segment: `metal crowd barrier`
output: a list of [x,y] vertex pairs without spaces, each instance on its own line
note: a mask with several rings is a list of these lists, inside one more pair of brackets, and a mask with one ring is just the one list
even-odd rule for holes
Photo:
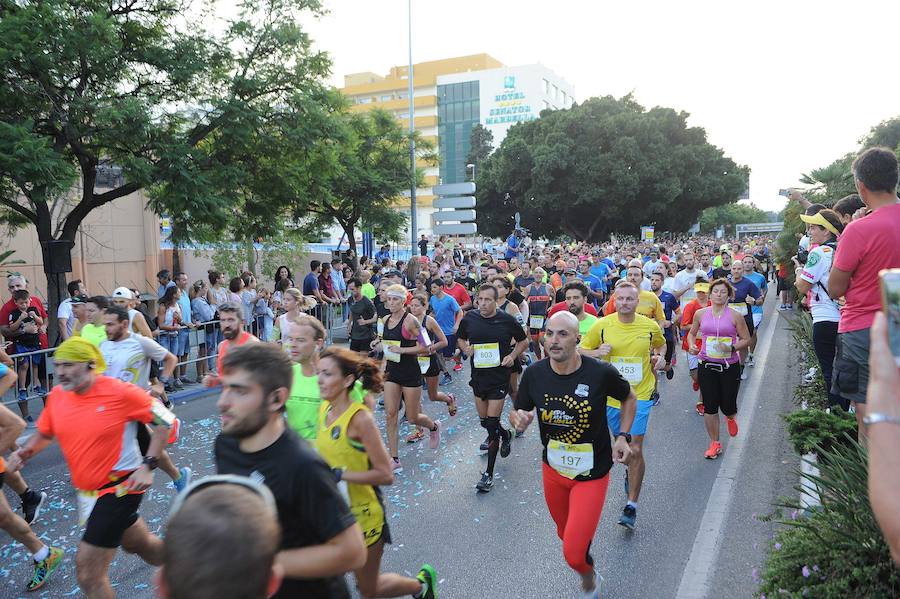
[[[185,377],[199,383],[207,372],[215,368],[218,344],[222,339],[218,320],[198,323],[195,328],[184,327],[188,332],[188,351],[184,360],[179,355],[178,369],[186,365]],[[48,392],[52,388],[54,371],[53,355],[56,348],[48,348],[29,352],[10,354],[14,372],[18,373],[19,368],[29,368],[25,386],[29,407],[38,407],[33,402],[45,397],[40,391]],[[343,314],[346,304],[332,306],[319,306],[309,314],[321,320],[326,329],[326,346],[334,343],[335,339],[346,337]],[[2,403],[19,415],[17,407],[19,384],[14,385],[2,398]],[[267,333],[265,317],[258,316],[244,329],[258,336]],[[169,340],[161,335],[154,339],[169,350]],[[41,362],[35,365],[37,380],[33,380],[31,363]],[[209,344],[213,344],[213,352],[209,351]]]

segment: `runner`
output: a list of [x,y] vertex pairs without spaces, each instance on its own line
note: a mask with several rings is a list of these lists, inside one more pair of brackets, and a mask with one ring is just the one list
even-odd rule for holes
[[621,403],[621,428],[630,428],[635,415],[636,394],[621,374],[608,364],[582,357],[577,350],[579,336],[577,319],[572,314],[558,313],[548,321],[545,338],[549,360],[540,361],[528,368],[522,378],[519,397],[509,419],[516,431],[524,431],[534,419],[537,410],[541,441],[544,447],[542,454],[542,474],[545,499],[563,545],[563,554],[568,565],[581,576],[583,597],[600,598],[599,583],[590,549],[602,513],[609,482],[609,472],[614,462],[629,464],[631,457],[628,433],[619,433],[611,447],[605,407],[609,398]]
[[[662,289],[664,278],[663,273],[657,272],[651,276],[651,291],[656,294],[663,307],[665,319],[660,323],[666,340],[665,363],[666,378],[672,381],[674,374],[673,359],[677,342],[676,335],[678,331],[677,324],[680,319],[680,304],[674,295]],[[659,393],[654,389],[654,400],[659,403]]]
[[[660,350],[666,344],[662,331],[657,323],[636,313],[639,295],[637,287],[628,281],[620,281],[614,291],[614,298],[617,309],[616,313],[599,319],[584,337],[580,347],[583,355],[602,359],[612,364],[634,388],[637,401],[634,419],[628,431],[632,456],[625,474],[625,483],[627,503],[618,521],[621,525],[633,531],[635,525],[639,498],[645,470],[645,463],[642,446],[653,404],[651,399],[655,384],[655,371],[661,369],[665,359]],[[607,406],[607,419],[615,437],[624,430],[621,422],[621,403],[614,397],[610,397]]]
[[513,365],[527,348],[528,343],[526,334],[515,318],[505,312],[497,310],[498,291],[494,285],[486,284],[480,287],[477,294],[478,309],[467,313],[460,324],[458,332],[459,345],[463,354],[471,358],[472,373],[470,382],[476,401],[476,406],[482,427],[488,432],[488,464],[475,488],[482,492],[489,492],[493,483],[494,468],[498,451],[503,458],[508,457],[511,449],[512,433],[501,426],[500,419],[504,401],[509,389],[509,383]]
[[708,277],[706,272],[696,267],[695,254],[688,252],[683,255],[685,268],[675,275],[675,291],[673,295],[681,301],[682,308],[696,297],[694,292],[698,277],[706,281]]
[[[691,353],[688,343],[688,332],[693,322],[696,312],[700,309],[708,306],[709,285],[704,277],[698,276],[693,290],[695,297],[683,307],[681,323],[682,347],[686,353],[688,366],[694,392],[700,391],[698,375],[699,360],[696,354]],[[698,414],[702,416],[705,412],[701,393],[695,407]],[[700,346],[699,338],[695,344],[698,350]]]
[[350,349],[366,356],[370,353],[372,341],[375,337],[375,325],[378,319],[374,305],[371,300],[362,293],[362,282],[357,278],[351,278],[347,283],[347,288],[352,301],[349,310],[347,329],[350,337]]
[[[642,269],[637,266],[629,266],[626,270],[625,280],[635,286],[639,291],[639,298],[636,313],[651,319],[660,323],[665,320],[665,316],[664,309],[658,297],[652,291],[641,289],[644,282],[644,275]],[[604,306],[603,313],[605,317],[616,312],[616,306],[615,293]]]
[[409,304],[409,311],[422,325],[429,334],[429,340],[433,342],[426,347],[421,349],[417,359],[421,371],[427,387],[429,400],[446,403],[449,416],[456,416],[458,408],[455,397],[452,393],[446,393],[439,391],[438,375],[441,371],[440,364],[442,360],[438,352],[447,346],[448,340],[438,322],[425,312],[429,302],[428,296],[424,294],[415,294]]
[[576,279],[567,283],[564,288],[567,311],[574,315],[578,319],[579,325],[579,334],[584,336],[598,319],[596,316],[589,313],[584,309],[588,305],[588,299],[590,291],[584,282]]
[[[385,410],[388,441],[392,456],[394,473],[402,471],[398,450],[398,418],[401,398],[404,402],[406,418],[410,426],[422,426],[430,431],[429,446],[436,450],[440,444],[441,430],[440,421],[434,421],[421,411],[421,372],[416,356],[422,348],[419,342],[421,326],[418,320],[404,309],[407,291],[402,285],[390,285],[385,292],[389,314],[384,321],[384,332],[380,344],[384,353],[386,365],[386,381],[384,391]],[[425,435],[416,428],[406,439],[408,443],[414,443]]]
[[528,303],[528,321],[529,333],[532,343],[531,347],[538,361],[542,358],[541,343],[544,327],[549,309],[553,303],[554,291],[551,286],[542,282],[545,272],[539,267],[534,273],[536,282],[530,284],[524,288],[523,293]]
[[[79,523],[86,527],[76,557],[77,582],[81,590],[89,599],[115,597],[108,574],[119,545],[128,553],[136,553],[148,564],[159,566],[162,560],[162,540],[150,533],[138,510],[144,491],[153,484],[153,474],[175,416],[139,387],[102,375],[105,365],[103,357],[96,345],[80,337],[73,337],[60,344],[55,353],[56,378],[59,384],[52,390],[37,424],[37,430],[10,459],[9,469],[16,472],[25,462],[57,440],[78,493]],[[147,455],[142,458],[136,442],[136,427],[140,424],[152,424],[154,428]]]
[[275,497],[282,531],[281,548],[277,560],[283,569],[284,580],[275,598],[347,599],[351,597],[343,577],[345,573],[362,567],[367,559],[362,531],[337,489],[333,472],[322,459],[287,426],[283,414],[292,381],[291,361],[282,349],[270,344],[248,344],[231,349],[221,364],[222,392],[217,402],[222,429],[214,444],[217,473],[247,476],[266,485]]
[[[226,354],[231,348],[249,344],[260,343],[257,338],[244,330],[243,313],[243,306],[234,302],[225,302],[217,306],[220,323],[220,331],[224,339],[217,347],[216,372],[221,373],[221,366]],[[221,384],[221,377],[216,374],[208,373],[203,380],[205,386],[210,387]]]
[[754,352],[757,344],[758,332],[763,319],[763,315],[764,305],[768,289],[767,278],[759,272],[760,266],[756,259],[750,255],[745,255],[741,260],[744,267],[744,276],[754,283],[760,291],[760,297],[752,303],[751,310],[753,328],[749,350],[746,362],[747,366],[754,367]]
[[[464,313],[458,301],[452,296],[445,293],[445,283],[441,278],[436,278],[431,281],[430,287],[431,297],[428,304],[434,319],[438,324],[447,340],[447,344],[442,351],[443,358],[438,357],[442,362],[444,358],[455,358],[457,346],[457,330]],[[450,384],[451,377],[445,366],[441,369],[444,373],[442,384]],[[453,370],[458,370],[455,365]]]
[[[392,463],[370,409],[351,400],[350,394],[357,383],[378,393],[382,388],[382,375],[378,364],[346,349],[331,347],[322,354],[317,369],[319,392],[325,400],[320,407],[318,429],[314,447],[333,470],[336,479],[361,529],[367,548],[366,564],[354,571],[358,587],[363,597],[396,597],[408,595],[421,599],[437,599],[437,578],[434,568],[427,564],[422,565],[416,578],[410,578],[394,573],[379,573],[385,545],[392,542],[379,485],[391,485],[394,479]],[[424,311],[424,302],[415,300]]]
[[740,368],[738,351],[749,346],[750,333],[744,317],[728,307],[729,300],[733,299],[734,287],[725,279],[717,279],[710,283],[710,307],[703,308],[696,312],[688,336],[688,350],[699,358],[698,380],[704,406],[704,420],[711,444],[704,454],[705,459],[716,459],[722,452],[719,436],[720,422],[719,409],[725,414],[729,434],[733,437],[738,434],[738,425],[735,419],[737,411],[737,397],[740,386]]
[[[33,575],[27,584],[25,590],[30,592],[42,587],[61,562],[64,554],[63,549],[45,545],[33,532],[28,522],[12,511],[4,493],[0,492],[0,529],[4,530],[15,540],[24,545],[31,555],[34,563]],[[2,456],[15,445],[16,440],[26,428],[26,422],[0,403],[0,491],[6,479],[6,464]],[[4,395],[17,381],[16,373],[5,364],[0,364],[0,396]],[[47,499],[45,493],[41,502]]]
[[[754,322],[750,307],[760,303],[761,293],[759,288],[749,279],[744,276],[744,266],[742,261],[736,259],[731,266],[731,274],[728,278],[734,290],[733,296],[729,302],[729,307],[743,316],[748,330],[752,336],[755,332]],[[740,377],[742,381],[748,377],[744,369],[744,365],[747,361],[748,345],[745,345],[740,351],[741,372]]]

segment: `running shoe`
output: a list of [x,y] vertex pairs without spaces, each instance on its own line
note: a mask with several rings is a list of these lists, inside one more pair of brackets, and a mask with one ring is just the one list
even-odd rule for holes
[[755,367],[754,358],[753,354],[748,354],[747,360],[746,362],[746,366],[751,367]]
[[486,438],[481,444],[479,447],[479,452],[483,453],[487,452],[489,447],[489,438]]
[[722,452],[721,443],[716,441],[712,441],[708,449],[704,454],[704,458],[712,460],[716,459]]
[[48,556],[42,561],[35,563],[34,567],[33,576],[26,586],[26,591],[31,592],[41,588],[48,580],[53,571],[58,567],[62,560],[64,553],[63,549],[55,547],[50,547]]
[[38,492],[29,489],[22,499],[22,504],[23,518],[30,526],[38,517],[42,508],[48,497],[44,491]]
[[650,400],[651,401],[653,406],[657,406],[660,402],[660,395],[658,391],[654,390],[651,395]]
[[42,398],[47,396],[48,392],[40,385],[35,385],[34,390],[35,394]]
[[28,393],[26,389],[18,389],[17,397],[18,401],[28,401]]
[[741,380],[746,380],[748,375],[747,374],[745,369],[744,366],[741,366],[740,379]]
[[582,594],[580,595],[580,599],[600,599],[601,595],[601,590],[602,584],[604,580],[603,577],[596,573],[594,580],[595,586],[594,590],[590,591],[582,591]]
[[515,434],[515,438],[521,438],[525,435],[525,431],[516,431]]
[[490,491],[492,487],[493,483],[493,476],[488,474],[489,473],[483,472],[480,481],[476,485],[476,489],[480,492],[486,493]]
[[398,458],[394,457],[396,458],[392,458],[392,471],[395,473],[399,473],[403,471],[403,468]]
[[192,470],[188,467],[184,467],[179,470],[180,477],[172,482],[177,494],[181,492],[190,484],[192,476]]
[[439,386],[446,386],[452,383],[452,378],[449,373],[445,372],[442,376],[439,382]]
[[436,586],[437,582],[437,577],[435,569],[430,564],[423,564],[416,578],[423,586],[422,592],[415,596],[424,599],[438,599],[438,594]]
[[626,505],[621,516],[618,521],[618,524],[630,530],[634,530],[635,525],[636,521],[636,508],[630,505]]
[[409,434],[406,438],[406,443],[412,444],[424,439],[425,435],[423,431],[417,428],[413,433]]
[[456,362],[453,368],[454,371],[457,372],[461,371],[463,367],[461,362]]
[[176,377],[172,379],[172,384],[174,388],[178,389],[182,389],[184,386],[182,382],[179,378]]
[[24,418],[24,419],[26,423],[26,428],[31,429],[35,428],[36,424],[34,418],[30,415]]
[[695,392],[699,391],[700,388],[699,383],[698,381],[692,381],[692,387]]
[[730,418],[726,417],[726,423],[728,431],[731,437],[737,436],[738,432],[738,424],[734,418]]
[[705,408],[703,402],[697,402],[695,406],[695,408],[698,414],[699,415],[703,416],[705,413]]
[[506,429],[501,429],[501,439],[500,456],[504,458],[509,457],[511,450],[511,442],[513,438],[513,433]]
[[434,421],[435,429],[429,432],[429,445],[430,449],[437,449],[440,443],[441,435],[441,425],[440,421]]
[[675,374],[674,370],[674,361],[668,370],[666,370],[666,376],[667,380],[671,380],[673,379]]
[[447,394],[450,401],[447,404],[448,413],[451,417],[456,416],[458,411],[458,407],[456,399],[454,394],[451,393]]

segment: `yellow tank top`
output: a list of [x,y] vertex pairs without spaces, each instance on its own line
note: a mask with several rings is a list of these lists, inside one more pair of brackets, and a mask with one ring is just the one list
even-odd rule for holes
[[[322,401],[319,410],[319,424],[315,443],[318,454],[333,468],[342,468],[348,471],[356,472],[369,470],[369,459],[362,445],[346,436],[350,421],[357,412],[369,410],[364,404],[352,403],[330,426],[325,423],[331,407],[330,402]],[[363,531],[366,544],[370,546],[379,540],[384,526],[384,510],[376,488],[371,485],[346,483],[349,506],[353,514]]]

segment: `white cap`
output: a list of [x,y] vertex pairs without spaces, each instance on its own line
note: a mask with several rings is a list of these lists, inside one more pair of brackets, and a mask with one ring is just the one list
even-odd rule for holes
[[117,287],[112,294],[112,298],[124,298],[129,300],[134,299],[132,291],[126,287]]

